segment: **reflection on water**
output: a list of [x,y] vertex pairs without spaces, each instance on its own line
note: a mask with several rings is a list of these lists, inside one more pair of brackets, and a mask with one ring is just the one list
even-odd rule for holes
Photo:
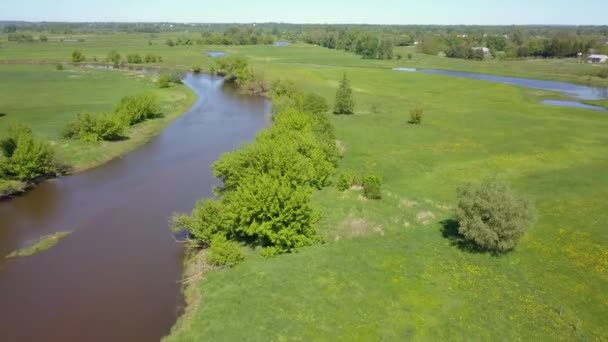
[[549,81],[499,76],[493,75],[451,71],[427,69],[420,69],[417,71],[426,73],[452,76],[469,78],[500,83],[526,87],[543,90],[560,92],[571,95],[583,100],[600,100],[608,97],[608,88],[600,88],[584,86],[562,82]]

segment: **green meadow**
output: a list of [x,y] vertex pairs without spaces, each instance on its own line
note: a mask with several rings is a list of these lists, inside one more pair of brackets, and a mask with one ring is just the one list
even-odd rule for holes
[[[163,128],[173,119],[184,113],[195,100],[195,96],[185,85],[176,85],[169,89],[158,89],[152,76],[134,72],[103,71],[90,68],[68,67],[64,70],[58,71],[55,65],[0,64],[0,113],[5,114],[0,117],[0,138],[4,135],[9,125],[16,122],[24,123],[31,127],[35,134],[52,142],[61,163],[71,166],[71,172],[79,172],[96,166],[127,153],[146,142]],[[86,112],[101,114],[111,111],[113,106],[124,96],[140,94],[145,92],[155,93],[165,114],[163,118],[138,124],[130,129],[128,139],[116,142],[99,142],[95,143],[61,139],[62,128],[79,113]],[[0,180],[0,193],[21,189],[26,185],[16,181]]]
[[[229,47],[185,46],[169,47],[163,44],[168,34],[157,36],[149,46],[147,35],[86,35],[83,43],[60,43],[53,36],[48,43],[8,43],[0,56],[0,96],[0,130],[12,119],[31,124],[35,132],[58,142],[60,151],[78,165],[91,165],[107,159],[106,145],[75,146],[56,140],[62,123],[80,110],[107,111],[122,96],[146,90],[158,92],[170,114],[146,133],[158,132],[166,120],[185,111],[193,96],[181,86],[165,90],[155,89],[151,79],[140,74],[72,68],[59,72],[54,69],[55,63],[68,61],[72,50],[78,48],[89,58],[103,59],[112,48],[124,53],[155,53],[165,59],[159,66],[183,70],[197,64],[207,69],[213,61],[203,51],[221,51],[247,57],[256,72],[268,80],[291,79],[305,91],[314,91],[333,101],[339,78],[346,72],[355,90],[356,112],[351,116],[332,116],[343,153],[337,173],[348,171],[379,174],[384,180],[382,200],[367,201],[357,189],[340,192],[333,185],[314,194],[314,205],[322,215],[317,227],[326,243],[270,259],[250,255],[245,262],[231,269],[209,272],[185,289],[190,305],[166,341],[248,340],[604,340],[608,335],[608,244],[608,207],[608,114],[589,110],[544,106],[540,100],[561,95],[500,84],[428,74],[390,71],[395,66],[458,70],[605,85],[607,81],[587,76],[597,66],[581,65],[572,60],[471,62],[423,55],[405,49],[403,61],[367,61],[352,54],[301,44],[284,47],[262,46]],[[449,223],[455,203],[456,187],[465,182],[476,182],[491,176],[500,176],[537,205],[539,219],[513,252],[501,256],[463,251],[452,239],[453,228]],[[408,125],[410,109],[418,103],[425,107],[421,126]],[[122,153],[133,146],[121,141],[113,146]]]

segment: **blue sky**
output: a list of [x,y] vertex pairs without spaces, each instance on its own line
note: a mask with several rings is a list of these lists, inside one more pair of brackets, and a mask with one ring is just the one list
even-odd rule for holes
[[359,23],[382,24],[493,24],[501,25],[522,24],[553,24],[608,25],[608,0],[499,0],[349,0],[218,0],[214,1],[202,0],[106,0],[102,1],[92,0],[3,0],[0,9],[0,20],[55,21],[161,21],[184,22],[271,22],[310,23]]

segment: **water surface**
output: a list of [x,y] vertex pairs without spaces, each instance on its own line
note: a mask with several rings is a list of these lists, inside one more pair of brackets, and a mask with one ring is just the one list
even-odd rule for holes
[[0,203],[0,257],[5,255],[42,235],[64,230],[74,230],[73,234],[48,251],[32,257],[10,261],[0,258],[0,341],[156,341],[168,333],[178,315],[182,304],[179,281],[182,268],[182,247],[175,243],[168,229],[168,221],[174,211],[189,211],[197,199],[211,195],[213,186],[219,184],[210,171],[210,165],[223,153],[237,148],[268,124],[269,103],[262,98],[240,95],[224,87],[222,78],[188,75],[184,81],[198,94],[199,99],[190,111],[175,121],[150,143],[120,159],[88,172],[58,179],[41,185],[22,196]]

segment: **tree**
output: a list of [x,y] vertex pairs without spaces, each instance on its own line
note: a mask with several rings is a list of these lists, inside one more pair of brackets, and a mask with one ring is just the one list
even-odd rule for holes
[[455,217],[459,225],[458,232],[467,240],[477,245],[480,249],[502,253],[512,250],[526,231],[535,221],[536,216],[534,207],[530,202],[515,195],[512,191],[504,182],[494,179],[490,179],[476,186],[469,184],[458,189],[457,195],[458,199],[458,206],[456,210]]
[[334,111],[335,114],[354,114],[354,106],[353,91],[351,86],[350,81],[345,73],[340,83],[339,88],[336,94],[336,99]]
[[17,26],[13,24],[8,25],[4,26],[2,32],[5,33],[15,33],[17,30]]
[[84,61],[86,59],[84,55],[81,51],[77,50],[74,50],[72,53],[72,62],[74,63],[78,63]]

